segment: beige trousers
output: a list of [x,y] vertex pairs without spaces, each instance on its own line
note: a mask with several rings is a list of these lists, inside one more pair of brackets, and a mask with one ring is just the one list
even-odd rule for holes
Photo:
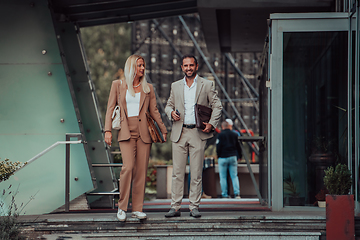
[[201,198],[202,182],[202,176],[204,156],[204,151],[206,140],[202,140],[199,136],[197,128],[189,129],[183,127],[181,136],[178,142],[173,142],[172,145],[173,167],[172,182],[172,196],[171,207],[177,210],[181,208],[181,203],[183,198],[184,190],[184,180],[188,155],[190,158],[190,167],[191,177],[189,199],[190,204],[189,209],[191,210],[199,207]]
[[144,143],[141,139],[139,133],[139,121],[138,117],[129,117],[128,120],[129,129],[131,134],[131,138],[126,141],[120,141],[119,144],[122,156],[123,165],[120,174],[120,180],[119,189],[120,195],[118,203],[118,208],[127,211],[130,193],[131,186],[132,184],[132,211],[138,211],[142,212],[144,198],[146,177],[149,158],[151,146],[151,143]]

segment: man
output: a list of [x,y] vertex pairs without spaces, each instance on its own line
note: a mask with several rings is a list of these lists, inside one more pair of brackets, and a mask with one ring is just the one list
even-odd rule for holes
[[218,136],[216,148],[217,153],[218,157],[219,175],[220,180],[221,192],[223,198],[229,198],[228,192],[227,175],[227,171],[229,170],[230,175],[232,182],[235,198],[240,199],[240,190],[239,181],[237,173],[238,172],[237,167],[237,162],[238,156],[241,156],[241,150],[238,139],[238,134],[232,131],[232,125],[230,125],[228,119],[221,123],[222,130]]
[[[233,129],[233,122],[232,120],[228,118],[229,119],[224,120],[229,124],[230,129],[234,132],[239,136],[241,136],[239,132],[237,130]],[[239,161],[242,155],[241,156],[241,152],[240,150],[237,154],[237,157],[238,161]]]
[[[221,116],[222,105],[215,90],[213,82],[202,78],[197,75],[198,65],[197,60],[194,56],[186,55],[182,59],[182,63],[181,67],[186,77],[173,83],[172,82],[170,95],[165,109],[166,114],[173,122],[171,135],[173,163],[172,186],[172,194],[171,209],[164,217],[177,217],[181,215],[180,211],[184,188],[184,179],[187,160],[188,156],[190,157],[190,166],[191,174],[189,198],[190,203],[189,207],[191,216],[197,218],[202,216],[198,210],[201,197],[202,175],[204,155],[204,150],[207,139],[213,136],[212,130],[216,127]],[[205,105],[212,108],[212,113],[209,123],[204,123],[205,129],[201,130],[195,127],[195,104]]]

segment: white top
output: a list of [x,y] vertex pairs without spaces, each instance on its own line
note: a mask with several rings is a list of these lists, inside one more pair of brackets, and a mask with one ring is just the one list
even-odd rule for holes
[[140,95],[140,91],[139,93],[135,93],[135,97],[134,97],[130,94],[128,90],[126,92],[126,99],[127,109],[128,117],[137,116],[139,115]]
[[183,80],[184,82],[184,103],[185,107],[184,124],[194,124],[196,123],[195,118],[195,101],[196,91],[197,79],[198,75],[195,76],[193,84],[189,87],[187,86],[185,76]]

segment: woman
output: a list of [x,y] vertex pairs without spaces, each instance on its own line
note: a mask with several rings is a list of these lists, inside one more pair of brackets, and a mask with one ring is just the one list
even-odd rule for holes
[[146,214],[142,212],[145,188],[146,176],[151,145],[152,141],[148,130],[146,116],[147,110],[159,126],[165,140],[166,140],[167,130],[161,119],[157,106],[156,99],[153,86],[146,81],[145,76],[145,61],[141,56],[133,55],[127,59],[124,70],[125,80],[117,80],[113,81],[110,92],[108,102],[105,120],[105,142],[111,146],[112,136],[111,127],[113,110],[117,104],[120,106],[121,128],[118,133],[118,139],[122,157],[123,164],[120,176],[120,181],[119,188],[120,196],[118,206],[117,218],[121,221],[125,221],[131,186],[132,183],[132,216],[141,219],[146,219]]

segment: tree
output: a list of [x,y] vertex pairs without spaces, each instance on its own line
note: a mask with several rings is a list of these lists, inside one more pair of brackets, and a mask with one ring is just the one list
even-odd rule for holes
[[102,116],[104,120],[106,110],[108,97],[112,81],[117,78],[119,69],[123,69],[127,57],[131,55],[131,25],[127,23],[120,23],[118,24],[106,25],[100,26],[81,28],[81,35],[85,50],[87,60],[90,70],[90,75],[95,85],[96,92],[99,103],[99,107]]

